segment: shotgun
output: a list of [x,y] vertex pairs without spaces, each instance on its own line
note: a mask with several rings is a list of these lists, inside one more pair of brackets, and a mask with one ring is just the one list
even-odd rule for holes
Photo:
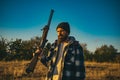
[[[45,28],[44,26],[42,30],[43,30],[42,38],[41,36],[40,44],[39,48],[43,50],[43,49],[45,45],[48,40],[46,39],[47,37],[48,32],[52,18],[54,11],[52,8],[50,14],[49,19],[47,25],[45,25]],[[42,52],[38,54],[36,54],[34,55],[31,61],[26,69],[26,73],[28,73],[28,74],[32,72],[34,72],[35,67],[38,61],[38,57]]]

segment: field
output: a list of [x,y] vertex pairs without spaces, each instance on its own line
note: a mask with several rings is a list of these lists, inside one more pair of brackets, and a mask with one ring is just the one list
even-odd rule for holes
[[[27,65],[30,62],[28,61],[13,61],[11,62],[0,62],[0,80],[44,80],[45,76],[47,72],[47,68],[45,68],[39,61],[38,63],[33,74],[27,74],[25,73],[25,69]],[[120,63],[103,63],[89,62],[85,62],[86,72],[86,80],[120,80]]]

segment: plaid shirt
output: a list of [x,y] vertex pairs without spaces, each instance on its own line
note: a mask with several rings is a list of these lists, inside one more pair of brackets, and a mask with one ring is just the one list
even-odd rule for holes
[[[83,50],[81,46],[78,42],[79,41],[72,40],[72,42],[69,46],[67,50],[67,54],[66,55],[63,64],[64,62],[62,73],[62,80],[84,80],[85,78],[85,72],[84,59]],[[54,43],[53,44],[50,51],[50,55],[48,56],[44,56],[41,60],[41,62],[45,65],[47,65],[47,62],[51,61],[51,63],[50,67],[53,68],[54,66],[53,67],[54,64],[52,60],[52,59],[54,55],[55,54],[54,49],[56,46],[56,42]],[[71,41],[69,37],[68,41],[70,42]],[[48,71],[48,76],[50,74]]]

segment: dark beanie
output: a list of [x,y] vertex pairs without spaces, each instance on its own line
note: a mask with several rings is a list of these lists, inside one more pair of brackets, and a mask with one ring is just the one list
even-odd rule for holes
[[69,35],[70,33],[70,26],[68,22],[62,22],[60,23],[59,23],[56,29],[57,31],[58,28],[62,28],[63,29],[67,32],[68,32]]

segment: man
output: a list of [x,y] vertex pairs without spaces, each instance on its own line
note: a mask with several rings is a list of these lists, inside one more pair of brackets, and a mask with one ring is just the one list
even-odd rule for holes
[[[49,68],[48,74],[46,80],[84,80],[85,78],[85,72],[84,59],[83,50],[78,41],[76,41],[74,37],[70,36],[69,37],[70,31],[70,27],[68,22],[62,22],[59,24],[58,25],[56,29],[58,37],[58,39],[53,43],[49,52],[50,52],[48,56],[42,56],[41,61],[46,67],[50,67]],[[37,50],[36,53],[38,53],[41,51]],[[48,63],[48,62],[50,62],[49,66]]]

